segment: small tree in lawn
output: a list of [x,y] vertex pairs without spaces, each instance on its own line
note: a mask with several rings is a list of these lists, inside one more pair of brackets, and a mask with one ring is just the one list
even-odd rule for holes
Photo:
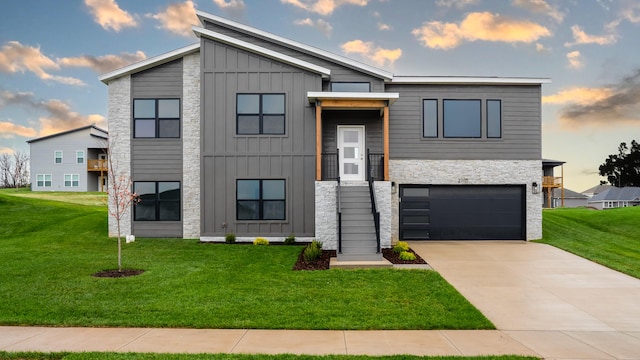
[[108,189],[107,193],[109,194],[108,201],[108,209],[109,215],[115,219],[117,228],[118,262],[118,271],[122,272],[121,258],[122,260],[121,232],[121,228],[120,224],[121,220],[131,208],[132,206],[137,204],[140,200],[138,195],[132,191],[132,182],[129,176],[119,173],[108,148],[104,148],[107,155],[108,173]]

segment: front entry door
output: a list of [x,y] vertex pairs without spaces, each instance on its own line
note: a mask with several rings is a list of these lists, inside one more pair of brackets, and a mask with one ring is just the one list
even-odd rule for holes
[[337,141],[339,152],[339,164],[341,180],[352,181],[365,180],[365,153],[364,155],[365,143],[364,138],[365,130],[365,126],[337,126]]

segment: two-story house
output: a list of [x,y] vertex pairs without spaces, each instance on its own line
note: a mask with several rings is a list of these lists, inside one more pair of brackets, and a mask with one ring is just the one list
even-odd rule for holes
[[[119,141],[111,150],[133,182],[134,191],[144,198],[124,221],[125,232],[145,237],[172,236],[222,242],[226,233],[235,233],[239,242],[261,236],[276,242],[293,233],[299,240],[319,239],[326,249],[337,249],[344,259],[374,258],[395,240],[540,239],[542,201],[538,186],[541,180],[541,86],[548,79],[482,77],[400,76],[332,53],[203,12],[197,12],[202,25],[192,27],[200,42],[99,76],[109,88],[108,114],[111,136]],[[110,220],[110,234],[114,233],[114,220]]]
[[30,174],[32,191],[66,191],[73,192],[106,191],[107,177],[108,172],[107,159],[108,132],[94,125],[90,125],[26,141],[30,146]]

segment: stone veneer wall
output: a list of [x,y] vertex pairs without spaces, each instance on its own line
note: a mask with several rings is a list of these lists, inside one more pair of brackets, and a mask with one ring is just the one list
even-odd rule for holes
[[392,223],[391,182],[387,181],[375,181],[374,185],[377,209],[380,214],[380,244],[381,248],[391,248],[392,230]]
[[336,250],[338,245],[337,214],[337,181],[315,181],[315,235],[317,240],[323,243],[323,248],[327,250]]
[[407,160],[390,160],[389,168],[391,180],[397,184],[396,189],[392,195],[392,238],[397,241],[399,234],[399,206],[397,186],[404,184],[422,184],[445,185],[450,184],[489,185],[520,184],[526,185],[526,240],[540,239],[542,235],[542,194],[532,194],[532,183],[536,182],[541,185],[541,174],[542,164],[540,160]]
[[201,201],[200,194],[201,190],[200,185],[201,176],[200,171],[200,123],[200,54],[196,53],[183,57],[183,86],[182,109],[183,166],[182,197],[183,238],[199,238],[201,231],[201,216],[200,207]]
[[[122,176],[128,179],[131,179],[131,124],[130,120],[131,108],[131,80],[130,76],[124,76],[109,82],[108,89],[108,113],[109,135],[109,155],[115,170],[115,174],[109,174],[108,178],[109,200],[109,207],[112,208],[112,194],[111,187],[112,183],[111,179]],[[128,210],[120,220],[121,235],[124,236],[131,234],[131,209]],[[109,236],[118,236],[116,219],[113,216],[109,215],[108,220]]]

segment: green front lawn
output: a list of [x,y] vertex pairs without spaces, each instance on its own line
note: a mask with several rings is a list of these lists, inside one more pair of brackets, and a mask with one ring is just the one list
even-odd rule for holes
[[344,360],[454,360],[540,360],[536,357],[514,356],[482,356],[478,357],[456,356],[441,356],[427,357],[406,355],[386,356],[331,355],[327,356],[301,355],[284,354],[278,355],[222,354],[151,354],[129,353],[12,353],[0,352],[0,360],[85,360],[89,359],[128,360],[128,359],[153,360],[159,359],[166,360],[197,360],[201,359],[208,360],[315,360],[327,360],[331,359]]
[[583,208],[573,209],[556,209],[543,211],[543,238],[540,242],[549,244],[640,279],[640,207],[623,208],[598,211]]
[[106,237],[107,215],[105,206],[91,206],[12,196],[0,190],[0,264],[0,325],[19,325],[222,328],[309,329],[493,329],[493,325],[453,288],[435,272],[416,270],[338,270],[303,272],[291,270],[301,250],[301,246],[270,246],[201,244],[194,240],[164,239],[138,239],[135,243],[123,245],[123,267],[145,269],[142,275],[126,278],[97,278],[90,276],[97,271],[116,268],[116,241]]

